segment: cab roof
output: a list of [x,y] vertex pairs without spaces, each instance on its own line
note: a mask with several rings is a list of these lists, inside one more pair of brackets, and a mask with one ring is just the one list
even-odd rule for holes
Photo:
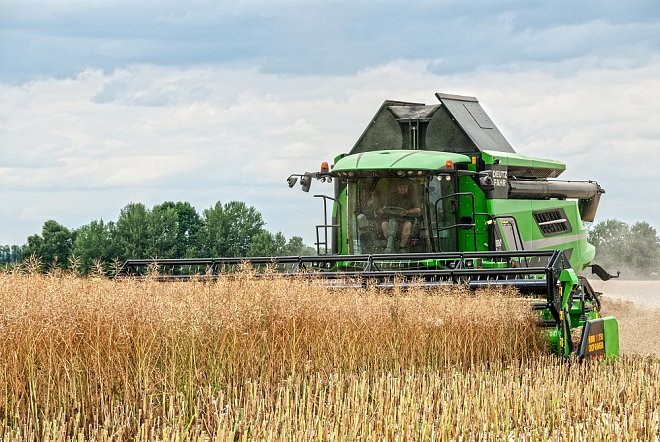
[[412,151],[407,150],[385,150],[381,151],[364,152],[346,156],[337,161],[332,170],[333,174],[339,174],[343,172],[386,171],[396,171],[403,170],[407,171],[436,172],[447,169],[447,162],[458,163],[471,163],[471,158],[465,155],[449,152],[423,151],[419,150]]

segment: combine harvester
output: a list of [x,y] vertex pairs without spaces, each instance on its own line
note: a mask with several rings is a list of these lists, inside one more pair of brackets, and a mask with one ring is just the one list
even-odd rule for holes
[[[513,286],[532,300],[532,309],[538,310],[541,326],[548,328],[549,343],[556,353],[565,357],[575,353],[579,358],[616,357],[619,352],[618,325],[615,317],[601,317],[599,295],[579,273],[588,267],[604,280],[614,277],[592,262],[596,249],[587,242],[587,232],[582,222],[594,219],[603,189],[594,181],[555,181],[566,166],[557,161],[522,156],[516,153],[475,98],[437,93],[438,105],[393,101],[385,101],[349,153],[337,155],[332,166],[322,162],[320,171],[291,175],[287,180],[290,188],[298,182],[306,193],[314,180],[334,183],[334,196],[313,195],[323,200],[324,223],[316,226],[318,256],[287,257],[138,260],[125,261],[121,275],[144,276],[157,263],[160,278],[225,277],[247,263],[260,275],[267,269],[288,275],[324,278],[330,286],[373,285],[378,287],[463,284],[474,290],[488,285]],[[572,336],[581,328],[581,339],[574,343]]]

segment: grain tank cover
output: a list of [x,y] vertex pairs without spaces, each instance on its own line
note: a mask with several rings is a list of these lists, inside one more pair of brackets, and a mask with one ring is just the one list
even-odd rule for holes
[[440,93],[435,93],[436,96],[454,118],[456,122],[471,140],[479,151],[486,150],[490,150],[504,152],[515,152],[515,151],[483,109],[475,97],[460,96]]
[[485,150],[514,153],[513,149],[474,97],[435,93],[441,104],[427,105],[420,103],[386,100],[375,115],[350,152],[351,154],[383,150],[424,150],[465,154],[478,154]]

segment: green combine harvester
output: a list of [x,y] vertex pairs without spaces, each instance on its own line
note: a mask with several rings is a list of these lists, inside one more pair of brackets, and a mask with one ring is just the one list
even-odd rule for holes
[[[193,277],[224,277],[247,263],[258,273],[266,269],[289,275],[324,278],[329,286],[374,286],[378,287],[463,284],[472,289],[488,286],[512,286],[531,300],[533,309],[538,311],[541,326],[547,328],[550,345],[561,356],[575,354],[580,358],[616,357],[619,353],[618,325],[615,317],[601,317],[599,295],[584,277],[577,275],[588,268],[604,280],[615,277],[592,263],[596,250],[588,241],[583,221],[593,222],[603,189],[594,181],[563,181],[555,179],[565,170],[565,164],[552,160],[533,158],[517,154],[474,97],[436,93],[438,105],[385,100],[349,153],[337,155],[332,166],[324,162],[319,171],[291,175],[287,180],[290,188],[298,184],[308,193],[313,180],[334,183],[334,196],[313,195],[323,200],[324,222],[316,226],[317,256],[157,260],[161,279],[183,279]],[[154,260],[126,260],[121,275],[144,276]]]

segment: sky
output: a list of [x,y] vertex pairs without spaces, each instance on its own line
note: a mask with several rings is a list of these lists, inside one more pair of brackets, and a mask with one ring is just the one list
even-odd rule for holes
[[389,99],[435,104],[434,92],[475,96],[518,153],[562,161],[568,166],[561,179],[598,181],[605,190],[595,222],[615,218],[631,223],[645,220],[660,230],[660,3],[656,1],[572,1],[498,0],[477,2],[455,1],[222,1],[0,0],[0,244],[22,244],[51,218],[72,229],[96,219],[116,220],[122,207],[134,201],[150,206],[167,201],[188,201],[200,212],[218,202],[243,201],[261,211],[269,231],[301,236],[309,245],[315,241],[314,226],[323,222],[322,203],[314,194],[332,194],[332,185],[315,182],[309,195],[286,185],[288,174],[319,170],[321,161],[331,162],[338,153],[348,152],[384,100]]

